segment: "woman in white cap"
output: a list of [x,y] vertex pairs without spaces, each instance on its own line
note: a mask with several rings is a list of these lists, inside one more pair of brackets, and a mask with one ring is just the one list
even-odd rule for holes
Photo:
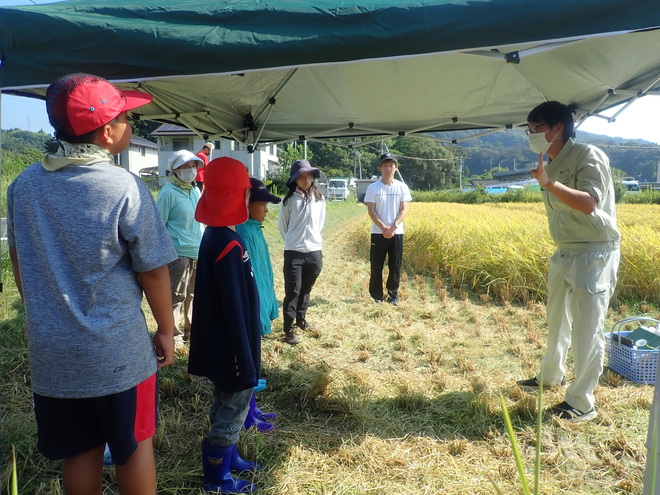
[[201,225],[196,221],[194,215],[201,193],[192,185],[197,173],[197,169],[203,165],[203,161],[188,150],[180,150],[173,153],[168,162],[169,175],[168,182],[159,193],[156,203],[179,257],[176,261],[168,264],[171,285],[175,330],[175,342],[181,343],[180,325],[183,319],[183,340],[187,342],[190,332],[197,260],[202,233]]

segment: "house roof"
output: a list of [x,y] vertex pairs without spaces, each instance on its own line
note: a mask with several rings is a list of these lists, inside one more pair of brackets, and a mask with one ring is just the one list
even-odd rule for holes
[[160,126],[151,133],[152,136],[182,135],[195,135],[196,133],[189,129],[177,125],[171,124],[163,124]]
[[500,180],[501,179],[508,179],[514,176],[521,175],[525,175],[530,176],[531,171],[537,168],[536,166],[524,166],[513,170],[495,173],[493,173],[493,178]]
[[159,148],[157,144],[153,142],[138,136],[134,135],[131,139],[131,144],[133,145],[156,149]]

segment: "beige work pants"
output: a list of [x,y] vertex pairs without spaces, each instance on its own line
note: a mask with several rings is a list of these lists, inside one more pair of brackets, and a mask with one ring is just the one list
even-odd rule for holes
[[620,256],[619,250],[605,251],[573,252],[569,249],[558,248],[551,258],[547,284],[548,292],[547,312],[548,332],[547,353],[542,363],[544,385],[557,385],[566,373],[565,364],[569,348],[572,344],[575,378],[566,391],[565,401],[574,408],[586,413],[594,407],[594,397],[593,393],[603,369],[605,343],[603,331],[605,318],[611,297],[615,289]]

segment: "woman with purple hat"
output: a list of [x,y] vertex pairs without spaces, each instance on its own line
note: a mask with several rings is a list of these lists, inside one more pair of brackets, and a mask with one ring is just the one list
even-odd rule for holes
[[322,242],[321,233],[325,218],[325,199],[313,180],[321,175],[307,160],[298,160],[292,165],[290,178],[287,182],[288,191],[283,200],[278,219],[278,228],[285,244],[283,265],[285,292],[283,304],[285,341],[291,345],[296,345],[301,341],[295,332],[295,326],[302,330],[309,330],[313,329],[305,319],[311,290],[322,269]]

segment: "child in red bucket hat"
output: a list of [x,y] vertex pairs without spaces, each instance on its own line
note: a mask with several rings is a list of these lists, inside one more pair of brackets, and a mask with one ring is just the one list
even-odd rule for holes
[[259,381],[261,341],[259,298],[249,255],[243,240],[234,227],[247,221],[250,182],[246,167],[240,162],[227,156],[211,160],[206,168],[204,190],[198,204],[195,217],[198,221],[207,225],[200,246],[191,332],[188,371],[192,374],[208,378],[214,385],[213,402],[210,412],[211,430],[202,441],[203,487],[206,491],[229,493],[249,493],[255,488],[252,483],[231,477],[230,471],[256,470],[260,468],[259,464],[242,459],[237,453],[236,444],[247,415],[254,388]]
[[[116,478],[120,493],[156,494],[156,476],[152,440],[156,428],[157,368],[169,365],[173,358],[173,321],[167,264],[178,257],[147,186],[138,178],[115,164],[114,157],[128,146],[132,135],[126,112],[151,102],[152,96],[138,91],[122,91],[101,77],[79,73],[61,77],[50,85],[46,94],[47,111],[60,145],[55,153],[46,154],[41,162],[29,166],[9,187],[7,197],[8,241],[16,283],[24,301],[39,451],[51,459],[64,459],[62,471],[64,490],[69,494],[102,492],[103,453],[107,442],[116,466]],[[151,339],[141,307],[144,291],[159,328]]]

